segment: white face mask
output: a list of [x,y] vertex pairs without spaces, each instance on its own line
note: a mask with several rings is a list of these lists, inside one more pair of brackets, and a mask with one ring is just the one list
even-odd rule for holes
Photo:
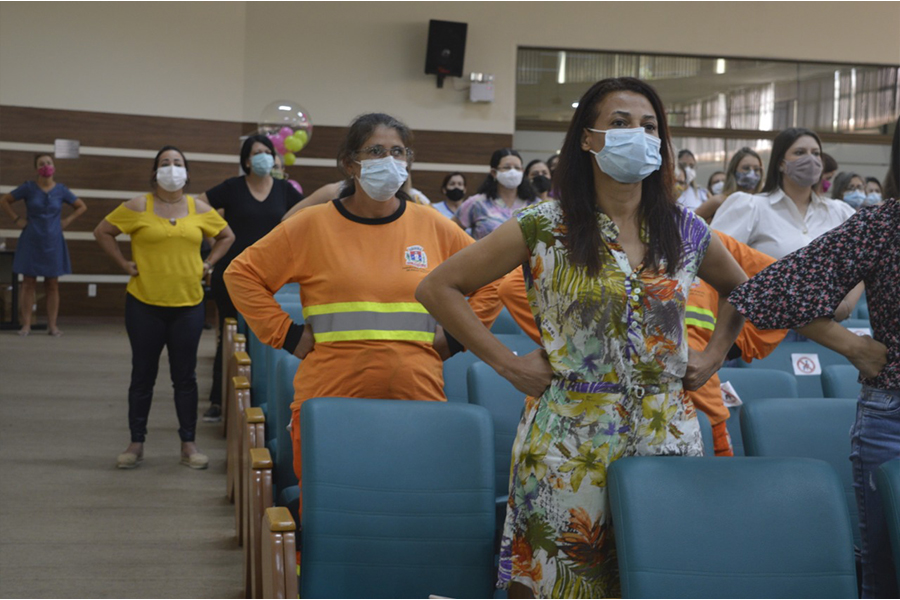
[[156,179],[158,185],[167,192],[174,192],[183,188],[187,181],[187,172],[185,167],[171,165],[157,168]]
[[497,181],[506,188],[515,189],[521,184],[523,177],[523,172],[516,169],[511,169],[507,171],[498,171],[496,177]]
[[687,165],[684,169],[686,181],[686,185],[690,186],[692,182],[696,179],[696,173],[695,169]]
[[711,186],[711,191],[714,195],[718,195],[721,194],[724,188],[724,181],[718,181]]
[[381,202],[386,202],[394,196],[408,177],[407,167],[405,162],[395,160],[390,155],[383,158],[357,161],[361,166],[361,171],[358,181],[365,193],[374,200]]

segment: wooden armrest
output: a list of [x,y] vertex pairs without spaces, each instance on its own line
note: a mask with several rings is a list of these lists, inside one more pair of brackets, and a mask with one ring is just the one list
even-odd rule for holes
[[224,320],[224,324],[227,325],[237,325],[237,319],[232,317],[226,317]]
[[[245,409],[245,421],[248,423],[265,423],[265,417],[263,412],[260,407],[250,407]],[[237,381],[235,381],[235,386],[237,389]],[[246,381],[246,378],[240,378]],[[235,380],[239,379],[236,376]]]
[[246,376],[236,376],[232,378],[234,389],[250,389],[250,383]]
[[232,339],[234,343],[238,343],[245,344],[246,342],[246,337],[245,335],[240,333],[235,333]]
[[266,448],[250,448],[250,457],[253,469],[271,469],[273,466],[273,462],[269,450]]
[[265,517],[269,530],[273,532],[296,531],[296,525],[289,511],[286,507],[273,507],[265,509]]
[[236,352],[232,355],[236,361],[238,365],[251,365],[251,360],[247,352]]

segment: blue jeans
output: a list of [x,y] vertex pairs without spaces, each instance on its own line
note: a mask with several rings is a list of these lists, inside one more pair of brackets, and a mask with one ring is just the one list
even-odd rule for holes
[[876,482],[876,470],[882,464],[900,456],[900,390],[882,390],[863,385],[858,402],[856,421],[851,429],[851,452],[850,459],[853,465],[854,485],[858,507],[861,537],[862,585],[862,598],[898,598],[898,588],[892,560],[890,540],[882,503]]
[[132,350],[132,371],[128,397],[129,403],[129,424],[132,442],[144,443],[155,381],[157,377],[162,348],[167,347],[177,416],[179,423],[179,435],[182,442],[194,442],[197,418],[198,390],[195,372],[199,342],[205,317],[204,303],[187,307],[167,307],[146,304],[127,293],[126,300],[125,322]]

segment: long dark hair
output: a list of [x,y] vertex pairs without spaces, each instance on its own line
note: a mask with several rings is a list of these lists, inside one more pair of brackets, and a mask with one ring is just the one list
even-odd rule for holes
[[[413,135],[409,127],[392,116],[382,113],[368,113],[356,117],[351,124],[339,148],[337,155],[337,167],[344,177],[345,181],[339,193],[341,198],[350,196],[355,193],[355,180],[346,166],[354,160],[356,154],[379,126],[387,127],[396,130],[406,148],[412,148]],[[394,195],[399,199],[410,202],[410,197],[401,189]],[[412,165],[412,155],[408,159],[408,170]]]
[[780,169],[781,163],[790,147],[801,137],[805,136],[809,136],[814,138],[819,146],[821,154],[821,140],[815,132],[806,128],[796,127],[792,127],[784,130],[779,133],[774,140],[765,185],[761,191],[762,194],[770,193],[782,188],[783,182],[783,174]]
[[[476,194],[483,194],[490,199],[495,199],[499,197],[497,179],[489,173],[476,192]],[[517,188],[517,197],[529,203],[533,202],[537,197],[534,188],[525,176],[523,171],[523,177],[522,181]],[[490,165],[491,169],[498,169],[500,161],[507,156],[513,156],[517,157],[522,161],[521,155],[515,150],[508,148],[504,148],[495,151],[491,156]]]
[[891,198],[900,199],[900,118],[898,118],[895,128],[891,148],[891,153],[889,167],[882,187],[884,200]]
[[247,137],[242,145],[240,153],[240,165],[245,174],[251,173],[250,158],[253,145],[258,142],[266,146],[270,151],[274,159],[277,153],[272,142],[267,136],[260,134],[255,134]]
[[153,168],[150,180],[151,187],[155,189],[157,184],[156,179],[156,172],[159,167],[159,162],[162,154],[168,151],[173,150],[180,154],[184,164],[184,167],[187,173],[188,177],[185,183],[185,188],[190,182],[190,169],[188,161],[182,151],[178,148],[172,145],[165,145],[158,152],[154,159]]
[[611,92],[626,91],[642,95],[651,103],[656,114],[660,140],[661,166],[642,181],[641,196],[639,208],[640,217],[649,237],[647,263],[655,268],[664,260],[667,273],[673,274],[682,262],[682,241],[679,226],[679,215],[674,196],[674,173],[667,118],[661,99],[651,86],[635,77],[607,78],[594,84],[580,99],[561,150],[559,162],[553,178],[553,195],[558,198],[563,212],[566,231],[564,240],[573,263],[585,267],[590,276],[598,275],[605,258],[604,245],[597,223],[593,166],[595,162],[594,154],[581,149],[585,129],[594,127],[602,100]]

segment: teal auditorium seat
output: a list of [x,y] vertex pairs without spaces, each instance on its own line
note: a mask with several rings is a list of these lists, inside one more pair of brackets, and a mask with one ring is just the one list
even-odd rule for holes
[[747,456],[770,457],[804,457],[824,460],[832,466],[842,483],[853,527],[853,541],[858,545],[860,541],[858,512],[853,485],[852,465],[849,459],[850,449],[849,431],[856,418],[856,400],[844,398],[770,398],[757,400],[744,406],[741,421],[741,427]]
[[[293,449],[289,429],[292,413],[290,406],[294,396],[294,378],[301,359],[285,352],[278,360],[272,385],[273,391],[273,404],[270,412],[274,434],[274,443],[269,447],[273,460],[273,483],[275,489],[273,495],[276,505],[291,508],[288,499],[284,494],[289,487],[298,485],[293,466]],[[296,494],[288,493],[293,500],[300,496],[298,491]],[[296,518],[296,505],[292,512]]]
[[491,327],[492,334],[511,334],[526,335],[515,321],[509,311],[504,307],[501,311],[498,317]]
[[[723,368],[719,372],[720,382],[730,382],[743,402],[751,402],[758,399],[770,397],[787,398],[794,398],[798,396],[796,379],[793,375],[782,371],[767,369]],[[729,408],[730,416],[726,424],[732,443],[735,456],[743,456],[745,452],[740,426],[741,407]]]
[[857,590],[851,530],[840,482],[830,466],[821,461],[798,458],[732,458],[725,460],[677,457],[632,457],[615,461],[609,468],[609,489],[623,598],[856,598]]
[[746,367],[753,369],[763,368],[780,370],[796,376],[799,397],[810,397],[815,398],[822,397],[821,375],[805,375],[795,372],[795,362],[798,363],[798,372],[804,371],[801,367],[808,368],[812,367],[812,363],[799,357],[797,361],[793,359],[792,355],[816,355],[822,368],[830,365],[841,364],[845,365],[850,364],[848,360],[840,354],[811,341],[802,342],[783,342],[766,358],[759,360],[755,360],[748,364],[744,363]]
[[[467,374],[469,367],[480,359],[471,352],[466,351],[457,354],[443,363],[444,392],[449,402],[468,403]],[[495,336],[508,347],[519,355],[527,354],[539,347],[527,336],[520,334],[498,334]]]
[[824,368],[821,381],[825,397],[842,398],[858,398],[861,390],[861,384],[858,382],[859,372],[853,365],[831,365]]
[[877,472],[877,485],[881,496],[888,527],[889,534],[891,538],[891,545],[894,567],[898,584],[900,588],[900,457],[881,465]]
[[493,592],[494,481],[493,430],[489,413],[480,406],[439,402],[318,398],[305,402],[301,411],[303,474],[302,561],[299,595],[303,598],[425,598],[432,594],[456,598],[488,598]]
[[495,491],[498,503],[503,503],[504,508],[508,492],[512,451],[512,447],[523,412],[526,396],[484,362],[478,361],[469,367],[467,377],[469,403],[487,408],[493,421],[494,435]]
[[701,436],[703,444],[703,456],[708,457],[715,457],[714,439],[711,422],[706,414],[698,410],[697,413],[698,422],[700,426]]

